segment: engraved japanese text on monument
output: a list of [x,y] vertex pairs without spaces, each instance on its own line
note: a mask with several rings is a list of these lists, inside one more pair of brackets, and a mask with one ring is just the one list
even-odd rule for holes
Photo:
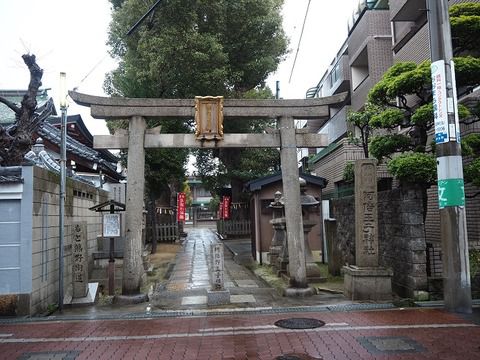
[[356,265],[364,267],[374,267],[378,266],[378,231],[376,169],[375,163],[371,160],[363,160],[355,163],[355,207],[356,239],[355,243],[356,253]]

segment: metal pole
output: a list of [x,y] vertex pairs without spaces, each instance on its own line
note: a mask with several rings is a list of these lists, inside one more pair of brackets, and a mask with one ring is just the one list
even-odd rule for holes
[[[108,289],[109,295],[115,295],[115,265],[114,250],[115,240],[112,236],[109,240],[109,254],[108,275]],[[110,215],[115,213],[113,204],[111,204],[110,207],[109,211]],[[102,240],[106,241],[106,238]]]
[[443,276],[443,288],[445,308],[450,311],[465,313],[472,313],[472,305],[469,266],[468,245],[465,210],[465,200],[463,174],[460,140],[460,131],[458,119],[457,99],[449,17],[447,0],[427,0],[432,66],[432,85],[434,109],[438,188],[442,250]]
[[63,285],[64,276],[63,272],[64,264],[64,244],[65,212],[66,186],[66,140],[67,118],[66,89],[65,85],[66,77],[66,73],[60,73],[61,85],[61,96],[60,100],[61,118],[61,133],[60,156],[60,191],[59,224],[59,300],[59,310],[63,312],[63,306],[64,290]]

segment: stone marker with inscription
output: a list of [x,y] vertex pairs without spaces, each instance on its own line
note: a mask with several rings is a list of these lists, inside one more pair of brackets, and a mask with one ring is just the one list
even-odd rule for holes
[[73,288],[73,298],[79,298],[86,297],[88,292],[88,264],[87,241],[87,222],[78,222],[73,224],[72,256],[72,266]]
[[364,159],[355,161],[355,255],[356,265],[351,265],[343,267],[344,273],[344,284],[345,296],[353,300],[387,300],[391,298],[391,281],[392,273],[391,269],[379,267],[378,244],[378,214],[376,166],[376,161],[372,159]]
[[211,290],[207,291],[207,305],[215,305],[230,304],[230,292],[224,288],[224,248],[223,244],[219,243],[211,244]]

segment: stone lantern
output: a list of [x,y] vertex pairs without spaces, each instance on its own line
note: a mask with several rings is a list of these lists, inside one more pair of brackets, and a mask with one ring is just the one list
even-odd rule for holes
[[[283,197],[279,191],[275,195],[275,200],[269,206],[273,211],[273,218],[269,221],[272,225],[274,232],[270,249],[269,256],[270,264],[275,266],[279,274],[288,272],[288,264],[289,260],[288,251],[288,240],[286,236],[286,221],[284,213],[284,206],[285,202]],[[320,270],[314,261],[313,255],[308,240],[308,234],[311,230],[319,221],[310,219],[311,215],[317,212],[319,204],[315,197],[306,193],[306,181],[300,177],[300,199],[302,210],[303,223],[305,247],[305,257],[307,281],[310,282],[326,281],[321,275]]]
[[[288,264],[288,251],[281,257],[280,263],[278,263],[280,255],[282,254],[282,250],[286,248],[286,224],[284,212],[284,204],[280,201],[282,197],[282,193],[278,190],[274,195],[274,200],[269,206],[272,210],[272,218],[269,223],[272,224],[273,230],[273,235],[271,245],[269,249],[268,258],[270,264],[274,266],[280,271],[285,268],[285,265]],[[284,264],[282,267],[282,263]]]
[[313,255],[308,240],[308,235],[311,230],[318,222],[318,220],[314,220],[310,218],[312,214],[317,213],[319,205],[319,201],[312,195],[306,194],[306,181],[300,177],[300,199],[302,210],[303,226],[305,246],[305,258],[306,266],[307,282],[320,282],[326,280],[321,275],[320,270],[314,260]]

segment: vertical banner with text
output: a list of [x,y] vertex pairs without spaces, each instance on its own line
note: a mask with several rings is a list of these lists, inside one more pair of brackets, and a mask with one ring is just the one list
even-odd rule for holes
[[182,192],[179,192],[177,196],[177,221],[180,222],[185,222],[186,201],[186,194]]
[[231,200],[230,196],[224,196],[223,199],[223,219],[229,219],[230,217],[230,208]]

